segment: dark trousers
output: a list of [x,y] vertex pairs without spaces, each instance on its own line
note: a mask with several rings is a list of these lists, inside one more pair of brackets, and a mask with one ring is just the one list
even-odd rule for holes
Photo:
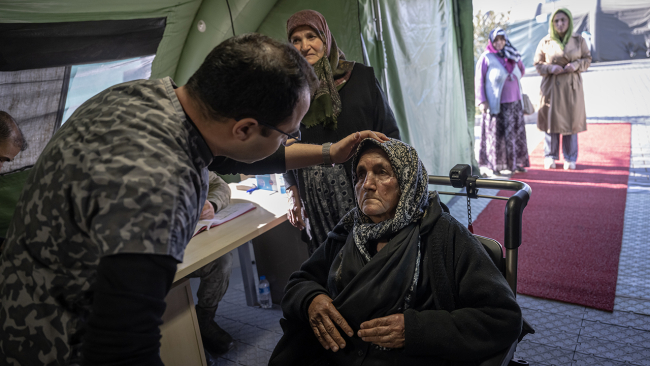
[[[562,149],[564,160],[568,162],[576,162],[578,155],[578,134],[573,134],[571,135],[562,135]],[[560,134],[556,133],[545,133],[544,153],[546,158],[552,158],[555,160],[559,160],[559,156]]]

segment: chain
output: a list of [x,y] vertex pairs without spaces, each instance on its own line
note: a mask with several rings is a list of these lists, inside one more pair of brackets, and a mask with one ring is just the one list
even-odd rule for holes
[[472,220],[471,207],[470,198],[471,197],[467,196],[467,203],[468,221],[468,226],[472,226]]

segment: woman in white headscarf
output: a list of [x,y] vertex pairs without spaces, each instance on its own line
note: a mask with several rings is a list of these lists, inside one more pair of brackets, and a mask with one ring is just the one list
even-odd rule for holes
[[488,44],[484,53],[480,56],[476,66],[475,81],[476,88],[475,93],[477,103],[482,113],[481,126],[481,139],[479,153],[479,166],[490,173],[510,175],[514,172],[524,172],[525,168],[530,166],[527,145],[520,81],[525,71],[520,55],[508,39],[507,35],[503,29],[497,28],[490,33]]

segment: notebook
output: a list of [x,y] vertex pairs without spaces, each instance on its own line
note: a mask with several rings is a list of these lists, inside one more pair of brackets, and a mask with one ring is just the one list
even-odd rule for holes
[[231,220],[248,212],[256,208],[256,206],[252,203],[235,203],[230,205],[224,209],[216,213],[213,219],[209,220],[200,220],[197,225],[194,232],[193,237],[200,233],[208,230],[213,227],[217,226]]

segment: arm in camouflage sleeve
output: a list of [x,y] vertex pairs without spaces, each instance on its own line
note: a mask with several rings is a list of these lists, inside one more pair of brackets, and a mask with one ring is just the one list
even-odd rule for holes
[[210,171],[209,174],[209,189],[208,193],[207,200],[213,205],[215,213],[227,207],[230,202],[231,194],[230,188],[226,182],[214,172]]

